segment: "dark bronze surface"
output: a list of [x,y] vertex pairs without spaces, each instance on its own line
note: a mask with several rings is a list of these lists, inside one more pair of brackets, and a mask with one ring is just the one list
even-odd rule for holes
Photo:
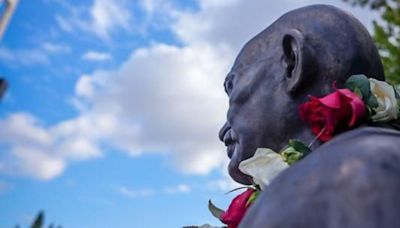
[[[308,126],[299,119],[298,105],[306,101],[308,95],[321,96],[333,91],[332,85],[335,80],[339,88],[348,77],[355,74],[363,74],[380,80],[384,79],[383,68],[376,48],[368,32],[360,22],[350,14],[332,6],[322,5],[315,5],[288,12],[252,39],[243,47],[225,81],[225,89],[229,97],[229,109],[227,115],[227,121],[220,132],[219,137],[227,146],[227,153],[230,158],[229,173],[234,180],[244,184],[250,184],[250,178],[238,170],[239,163],[253,155],[257,148],[266,147],[278,151],[286,145],[289,139],[299,139],[308,144],[314,138]],[[314,153],[276,178],[246,216],[241,227],[400,227],[400,216],[392,226],[386,226],[388,221],[392,221],[400,211],[400,196],[396,196],[400,189],[400,140],[398,131],[375,127],[367,127],[356,129],[341,135],[320,147],[318,143],[313,146]],[[388,212],[389,208],[397,209],[392,213]]]

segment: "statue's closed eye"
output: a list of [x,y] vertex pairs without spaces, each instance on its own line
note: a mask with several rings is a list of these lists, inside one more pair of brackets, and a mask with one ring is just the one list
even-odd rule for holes
[[226,77],[224,84],[225,92],[229,95],[233,88],[233,83],[234,75],[235,74],[231,73]]

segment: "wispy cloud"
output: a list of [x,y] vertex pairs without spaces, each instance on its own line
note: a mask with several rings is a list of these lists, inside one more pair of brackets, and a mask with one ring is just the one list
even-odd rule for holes
[[243,186],[233,181],[229,176],[225,176],[225,178],[222,178],[209,181],[206,184],[207,188],[211,190],[218,190],[227,192],[236,188],[241,187]]
[[46,65],[50,65],[50,60],[49,55],[54,54],[62,53],[66,53],[70,51],[69,45],[50,42],[44,42],[38,46],[39,47],[31,48],[10,49],[6,47],[0,47],[0,59],[2,62],[6,62],[9,66],[14,67],[29,66]]
[[119,186],[121,187],[117,187],[117,192],[124,196],[132,199],[139,198],[147,197],[151,196],[155,194],[154,190],[146,188],[140,189],[131,189],[127,187],[123,186]]
[[50,61],[48,57],[42,50],[38,49],[24,49],[10,50],[4,47],[0,47],[0,60],[7,63],[8,64],[15,67],[20,66],[21,66],[44,65],[49,64]]
[[73,22],[63,16],[59,15],[56,15],[55,17],[56,21],[59,26],[61,30],[68,32],[73,32],[74,30]]
[[93,50],[89,51],[88,51],[82,55],[82,59],[90,61],[103,61],[110,60],[112,57],[110,53],[103,52],[91,51]]
[[189,185],[185,184],[178,184],[180,185],[168,187],[164,188],[164,192],[168,194],[175,194],[184,193],[188,193],[192,191],[192,189]]
[[167,195],[176,194],[186,194],[191,192],[192,191],[192,187],[187,184],[177,184],[179,185],[165,187],[158,191],[157,191],[152,188],[132,188],[124,186],[113,187],[118,193],[125,197],[132,199],[149,197],[158,194],[169,194]]
[[42,49],[46,52],[50,54],[63,53],[69,52],[70,51],[70,47],[69,46],[65,44],[61,44],[49,42],[44,42],[42,45]]
[[111,36],[110,33],[117,29],[129,30],[132,18],[132,16],[126,5],[126,1],[116,0],[118,1],[98,0],[94,0],[92,5],[88,8],[79,8],[66,2],[63,2],[64,7],[68,10],[68,15],[56,15],[56,21],[61,29],[67,32],[81,31],[91,33],[104,40],[110,40]]
[[90,10],[90,14],[92,19],[91,23],[93,27],[93,31],[100,37],[105,38],[109,38],[109,32],[115,27],[120,27],[126,30],[129,28],[129,22],[131,18],[130,12],[123,6],[124,2],[122,1],[97,0],[96,0],[95,0],[93,5]]

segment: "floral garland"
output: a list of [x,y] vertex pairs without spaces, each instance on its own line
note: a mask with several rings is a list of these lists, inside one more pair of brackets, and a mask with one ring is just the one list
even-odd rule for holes
[[[323,97],[318,98],[313,96],[309,96],[309,100],[298,107],[300,118],[308,124],[312,132],[317,137],[307,146],[302,142],[295,140],[290,140],[287,146],[278,153],[268,148],[258,148],[253,157],[241,162],[239,166],[240,171],[252,177],[253,179],[253,186],[242,187],[247,189],[234,198],[226,211],[219,209],[209,201],[209,208],[212,214],[216,217],[229,228],[236,228],[239,224],[249,206],[252,204],[259,194],[276,176],[291,165],[302,159],[312,152],[310,148],[316,139],[325,142],[331,139],[334,135],[348,130],[363,122],[382,123],[395,124],[394,120],[400,119],[399,105],[400,96],[394,87],[386,82],[377,80],[372,78],[368,78],[364,75],[352,75],[345,83],[343,89],[337,89],[335,82],[333,86],[335,91]],[[200,227],[212,227],[207,224]]]

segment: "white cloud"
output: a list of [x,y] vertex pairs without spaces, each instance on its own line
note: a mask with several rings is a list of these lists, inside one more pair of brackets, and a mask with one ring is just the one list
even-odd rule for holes
[[79,80],[76,84],[75,87],[75,91],[77,95],[81,97],[85,97],[89,98],[93,97],[94,91],[93,82],[93,78],[87,75],[82,75]]
[[[315,0],[311,0],[293,1],[289,0],[273,1],[261,1],[225,0],[215,1],[209,0],[199,0],[200,6],[200,10],[194,13],[185,11],[177,13],[177,19],[172,27],[181,40],[189,44],[197,42],[205,42],[215,44],[223,43],[233,48],[234,52],[238,52],[245,42],[264,29],[283,14],[293,9],[312,4],[321,4],[321,1]],[[365,9],[353,8],[350,4],[334,0],[326,0],[323,4],[330,4],[349,11],[362,21],[368,28],[371,28],[371,19],[377,18],[377,14]],[[232,20],[232,18],[237,18],[240,17],[240,20]]]
[[157,16],[163,16],[159,14],[162,14],[166,15],[171,14],[171,11],[175,11],[177,10],[173,4],[173,2],[172,1],[164,0],[139,0],[138,3],[141,9],[145,11],[147,14],[152,15],[156,13],[159,15]]
[[26,147],[16,147],[11,150],[16,159],[12,162],[8,163],[9,167],[9,170],[13,170],[13,175],[22,175],[31,176],[45,180],[53,178],[61,174],[65,167],[65,162],[61,159],[54,156],[50,153],[52,151],[47,151],[39,149],[34,149],[31,145]]
[[6,62],[9,65],[14,67],[23,66],[44,65],[48,64],[50,61],[48,57],[42,50],[38,49],[24,49],[10,50],[4,47],[0,47],[0,61]]
[[146,188],[140,189],[131,189],[127,187],[121,186],[122,187],[117,187],[116,189],[118,193],[126,197],[131,199],[147,197],[154,195],[156,193],[151,189]]
[[93,51],[92,50],[87,52],[82,55],[82,59],[90,61],[103,61],[110,60],[112,57],[109,53]]
[[44,42],[42,45],[43,50],[50,54],[61,53],[69,52],[70,51],[70,47],[68,45],[64,44],[60,44],[49,42]]
[[160,191],[155,191],[154,189],[150,188],[132,188],[124,186],[121,186],[113,187],[116,191],[118,193],[125,197],[132,199],[149,197],[154,195],[157,194],[169,194],[167,195],[176,194],[186,194],[191,192],[192,191],[192,187],[186,184],[178,184],[180,185],[165,187]]
[[[74,103],[79,107],[80,114],[74,118],[46,127],[28,114],[14,114],[0,122],[0,142],[10,148],[5,160],[1,158],[0,173],[18,173],[43,179],[58,176],[69,162],[101,156],[103,145],[134,156],[138,156],[147,153],[164,153],[176,167],[185,173],[206,174],[215,169],[226,168],[226,157],[224,146],[217,140],[217,133],[225,118],[227,106],[227,99],[223,93],[222,82],[239,49],[247,40],[266,27],[279,16],[290,9],[317,2],[313,0],[305,0],[296,2],[285,0],[279,2],[226,0],[217,1],[202,0],[198,12],[173,10],[164,13],[174,22],[168,25],[183,45],[177,46],[158,43],[132,51],[130,57],[113,70],[105,71],[100,70],[82,75],[75,85]],[[89,20],[82,20],[81,10],[71,11],[71,18],[57,17],[58,24],[67,31],[76,29],[89,31],[104,39],[108,39],[112,30],[117,27],[128,29],[129,13],[121,6],[120,2],[96,0],[90,10]],[[226,174],[223,178],[210,182],[209,186],[227,190],[235,185]],[[155,1],[143,0],[142,7],[150,13],[155,11]],[[119,188],[120,192],[133,197],[141,194],[136,191],[126,188]],[[12,59],[14,54],[0,49],[0,59]],[[360,13],[366,22],[370,16]],[[239,21],[231,19],[241,16]],[[335,5],[344,5],[335,1]],[[122,15],[113,15],[117,12]]]
[[190,173],[206,173],[220,164],[225,155],[221,152],[224,148],[218,143],[216,135],[225,114],[226,102],[222,87],[223,76],[228,65],[227,54],[222,48],[218,52],[209,46],[204,45],[182,48],[160,44],[156,44],[149,48],[140,49],[132,53],[131,57],[117,70],[108,72],[101,71],[90,75],[85,75],[78,81],[76,89],[80,99],[91,107],[90,111],[94,117],[99,113],[105,113],[115,118],[114,127],[119,130],[107,136],[101,136],[103,141],[122,151],[135,155],[151,152],[169,153],[178,167]]
[[49,133],[43,128],[38,125],[40,125],[35,118],[27,114],[17,113],[10,116],[6,119],[0,121],[0,127],[2,130],[0,133],[0,142],[9,146],[9,154],[8,154],[0,159],[0,171],[10,175],[24,175],[31,176],[43,179],[48,179],[56,176],[61,173],[65,165],[63,161],[55,157],[45,149],[53,143],[53,139]]
[[72,23],[66,18],[60,15],[56,15],[56,17],[55,18],[57,23],[61,29],[67,32],[73,32],[74,29]]
[[227,192],[240,187],[243,187],[243,185],[236,183],[229,175],[227,167],[228,167],[229,160],[227,159],[226,159],[219,170],[220,175],[221,176],[215,179],[212,179],[203,184],[207,189],[214,191],[222,191]]
[[29,114],[23,113],[15,113],[3,120],[0,120],[0,144],[5,145],[9,151],[0,158],[0,173],[7,174],[13,176],[27,176],[45,180],[53,178],[61,174],[65,167],[67,162],[100,156],[96,143],[92,140],[94,136],[87,127],[93,124],[88,122],[97,120],[99,128],[93,130],[107,130],[102,128],[104,125],[101,119],[94,120],[86,116],[82,116],[73,120],[63,122],[57,125],[47,128],[43,126],[39,121]]
[[60,15],[56,15],[56,21],[61,29],[67,32],[73,32],[77,30],[94,34],[95,35],[104,40],[110,40],[110,33],[116,29],[121,28],[126,31],[130,31],[130,25],[132,21],[132,16],[125,2],[121,0],[114,1],[104,0],[94,0],[92,5],[88,8],[79,8],[66,2],[62,2],[62,5],[69,11],[67,16]]
[[153,0],[140,0],[139,3],[139,4],[143,10],[144,9],[147,13],[151,13],[150,14],[154,12],[157,8],[157,1]]
[[218,179],[212,180],[207,182],[206,186],[211,190],[217,190],[221,191],[228,192],[234,189],[241,187],[243,187],[243,185],[241,185],[232,180],[229,176],[225,176]]
[[172,194],[187,193],[191,192],[192,188],[189,185],[185,184],[178,184],[180,185],[170,187],[166,187],[164,190],[165,193],[170,194]]
[[92,25],[95,32],[99,37],[108,38],[110,30],[114,27],[121,27],[125,29],[129,29],[130,14],[128,10],[122,5],[122,2],[105,0],[95,0],[93,5],[90,10],[90,14],[92,18]]
[[30,145],[34,144],[40,147],[43,147],[52,144],[52,137],[44,128],[40,127],[40,123],[32,116],[27,114],[20,113],[16,113],[3,120],[0,121],[0,125],[1,129],[3,129],[0,133],[0,142],[5,142],[13,144],[17,143],[21,145]]
[[[217,141],[217,132],[225,116],[226,102],[222,87],[223,76],[229,63],[226,50],[222,47],[218,50],[207,45],[203,45],[181,48],[160,44],[150,47],[134,51],[129,59],[114,71],[98,71],[89,75],[83,75],[76,85],[77,98],[86,106],[85,111],[75,118],[61,122],[53,126],[44,127],[32,116],[25,114],[15,114],[2,121],[3,137],[4,143],[11,147],[10,154],[26,172],[21,173],[43,179],[47,179],[58,175],[68,162],[96,157],[101,154],[100,143],[135,156],[145,153],[170,153],[171,162],[182,171],[189,173],[205,174],[221,165],[225,158],[223,146]],[[35,171],[38,166],[44,166],[42,170]],[[42,158],[42,160],[34,160],[35,156]],[[25,148],[27,157],[23,157]],[[55,165],[50,165],[53,160]]]

